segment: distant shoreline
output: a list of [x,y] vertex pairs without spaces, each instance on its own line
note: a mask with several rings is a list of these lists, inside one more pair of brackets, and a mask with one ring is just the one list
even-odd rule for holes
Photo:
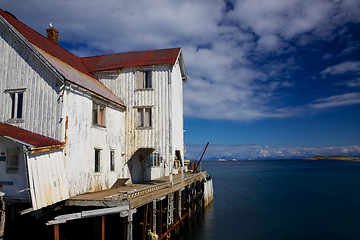
[[352,157],[340,155],[335,155],[337,156],[315,156],[310,158],[306,158],[303,160],[336,160],[347,161],[356,162],[360,162],[360,157]]

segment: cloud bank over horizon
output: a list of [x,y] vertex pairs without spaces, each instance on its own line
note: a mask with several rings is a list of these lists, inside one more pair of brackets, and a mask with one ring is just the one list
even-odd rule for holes
[[[339,155],[343,155],[355,157],[360,157],[360,147],[359,145],[344,147],[333,146],[323,147],[277,147],[246,144],[242,144],[240,145],[210,145],[204,156],[204,160],[216,160],[221,158],[229,160],[232,159],[242,160],[253,159],[300,159],[312,157],[318,155],[328,156]],[[185,156],[187,159],[194,160],[199,160],[200,156],[199,155],[205,146],[199,145],[187,145],[187,150]]]

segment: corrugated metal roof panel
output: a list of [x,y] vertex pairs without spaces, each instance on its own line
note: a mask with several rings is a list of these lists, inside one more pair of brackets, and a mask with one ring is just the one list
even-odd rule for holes
[[37,48],[46,59],[69,81],[103,97],[125,108],[125,104],[120,100],[107,88],[98,80],[83,73],[54,57],[38,48]]
[[124,68],[128,67],[145,66],[154,65],[171,64],[175,64],[177,58],[182,48],[172,48],[170,49],[153,50],[145,51],[138,51],[122,53],[111,54],[98,56],[81,58],[83,62],[91,72]]
[[0,136],[6,136],[17,140],[24,143],[31,145],[35,147],[44,147],[58,145],[62,145],[66,143],[62,142],[61,142],[51,138],[38,134],[19,128],[2,122],[0,122]]

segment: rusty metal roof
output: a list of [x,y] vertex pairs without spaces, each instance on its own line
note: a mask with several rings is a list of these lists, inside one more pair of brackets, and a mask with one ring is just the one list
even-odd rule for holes
[[[13,27],[28,41],[34,46],[36,46],[37,50],[41,49],[40,53],[63,75],[66,80],[86,89],[104,98],[124,107],[126,105],[119,99],[98,80],[92,75],[79,57],[69,52],[63,48],[49,40],[37,32],[20,21],[11,14],[0,9],[0,15]],[[49,59],[53,59],[54,61],[50,61]],[[56,61],[59,64],[54,64]]]
[[91,72],[124,68],[128,67],[147,66],[156,65],[171,64],[175,64],[176,61],[181,51],[181,48],[172,48],[170,49],[153,50],[145,51],[137,51],[121,53],[111,54],[89,57],[81,58],[83,62]]
[[56,140],[45,136],[28,131],[2,122],[0,122],[0,136],[10,137],[11,138],[23,143],[36,147],[45,147],[57,145],[64,145],[65,143]]

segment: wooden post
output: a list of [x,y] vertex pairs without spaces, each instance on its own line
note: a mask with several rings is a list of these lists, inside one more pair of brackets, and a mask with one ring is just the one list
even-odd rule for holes
[[[147,223],[148,209],[148,205],[150,204],[146,204],[146,207],[144,219],[143,234],[143,240],[146,240],[147,233],[146,229],[147,231]],[[145,209],[145,206],[144,207]]]
[[105,216],[102,216],[102,240],[105,240]]
[[127,235],[127,240],[132,240],[133,230],[133,223],[132,225],[133,217],[133,212],[132,214],[131,210],[129,210],[128,219]]
[[182,218],[182,214],[181,209],[182,211],[182,192],[180,189],[178,192],[178,215],[180,220]]
[[153,200],[153,219],[152,224],[153,222],[152,227],[152,232],[156,234],[156,200]]
[[59,224],[55,224],[54,227],[54,240],[59,240],[60,239],[59,236]]
[[192,204],[191,200],[192,196],[192,191],[191,184],[189,184],[187,188],[187,194],[188,208],[188,212],[190,217],[192,217],[192,207],[191,202]]
[[162,199],[160,202],[160,221],[158,235],[161,235],[162,231],[162,224],[163,216]]
[[0,239],[3,239],[5,228],[5,216],[6,218],[5,209],[5,202],[3,198],[4,197],[0,197],[0,207],[1,205],[0,212]]

